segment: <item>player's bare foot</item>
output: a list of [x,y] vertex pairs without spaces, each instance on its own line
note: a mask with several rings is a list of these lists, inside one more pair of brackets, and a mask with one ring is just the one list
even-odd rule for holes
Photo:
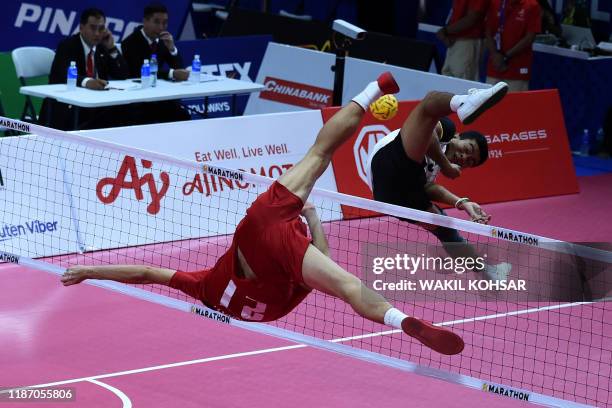
[[68,286],[77,284],[88,278],[87,277],[87,267],[82,267],[76,266],[68,269],[61,277],[61,281],[64,286]]

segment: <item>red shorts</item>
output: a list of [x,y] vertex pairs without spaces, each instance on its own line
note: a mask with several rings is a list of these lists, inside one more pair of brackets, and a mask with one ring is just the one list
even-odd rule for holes
[[[300,214],[304,204],[300,198],[290,191],[276,180],[267,191],[258,197],[247,211],[247,215],[237,227],[234,239],[252,270],[259,279],[272,278],[277,274],[284,273],[292,282],[303,283],[302,272],[303,259],[310,242],[307,236],[307,228],[300,218]],[[281,276],[276,277],[282,280]]]
[[[275,182],[253,202],[246,215],[237,227],[231,247],[217,262],[213,269],[192,273],[176,272],[170,282],[170,286],[200,300],[208,306],[222,311],[236,317],[240,317],[243,307],[254,300],[267,305],[264,321],[274,320],[288,313],[303,300],[310,291],[303,286],[302,267],[303,259],[310,242],[307,236],[307,229],[299,216],[303,207],[302,200],[279,183]],[[250,281],[236,275],[237,261],[236,247],[239,247],[247,263],[258,278],[254,281]],[[230,279],[235,283],[236,289],[228,308],[220,307],[221,299]]]

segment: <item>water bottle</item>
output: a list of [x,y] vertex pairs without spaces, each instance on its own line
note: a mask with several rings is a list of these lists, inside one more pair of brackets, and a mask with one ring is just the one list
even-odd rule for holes
[[77,71],[76,62],[75,61],[71,61],[67,71],[67,89],[70,90],[75,90],[77,86],[77,78],[78,74]]
[[142,88],[146,88],[150,86],[150,78],[151,80],[150,71],[149,59],[144,59],[143,66],[142,64],[141,71],[141,86]]
[[590,139],[589,130],[584,128],[583,132],[582,141],[581,139],[580,154],[583,156],[588,156],[590,152]]
[[189,77],[190,81],[194,83],[199,83],[200,81],[201,67],[200,56],[197,54],[195,54],[194,57],[192,64],[192,68],[191,73]]
[[157,78],[158,70],[158,65],[157,58],[156,54],[152,54],[150,62],[150,66],[151,84],[152,87],[156,87]]

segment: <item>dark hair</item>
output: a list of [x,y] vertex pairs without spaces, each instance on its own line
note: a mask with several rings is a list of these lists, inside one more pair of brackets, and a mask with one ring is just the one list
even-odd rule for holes
[[456,127],[453,121],[447,117],[442,117],[439,121],[442,128],[442,134],[440,137],[440,142],[446,143],[450,141],[455,135],[456,131]]
[[82,12],[80,18],[80,24],[87,24],[89,17],[94,17],[98,18],[101,17],[105,19],[105,15],[103,11],[97,8],[88,8],[83,11]]
[[157,3],[151,3],[144,8],[144,18],[150,18],[153,14],[158,13],[163,13],[168,14],[168,12],[167,8],[163,4]]
[[488,158],[488,144],[486,139],[480,132],[476,131],[465,131],[460,134],[460,140],[475,140],[479,148],[480,156],[478,166],[482,165]]

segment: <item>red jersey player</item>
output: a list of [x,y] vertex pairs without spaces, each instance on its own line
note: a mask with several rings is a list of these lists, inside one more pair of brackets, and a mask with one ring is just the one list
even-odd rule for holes
[[[350,304],[359,315],[376,322],[400,329],[438,352],[450,355],[460,353],[464,347],[464,341],[453,332],[407,315],[395,308],[379,294],[368,288],[355,276],[346,271],[328,257],[327,242],[314,208],[306,201],[316,181],[329,165],[333,152],[356,131],[367,107],[383,94],[397,93],[400,89],[390,73],[384,73],[331,118],[320,131],[315,142],[303,159],[283,175],[255,200],[236,229],[231,247],[210,270],[189,273],[167,269],[136,265],[76,266],[69,268],[61,280],[65,286],[76,284],[86,279],[105,279],[128,283],[153,283],[166,285],[176,288],[201,301],[206,305],[238,319],[254,321],[266,321],[278,319],[290,312],[314,289],[339,298]],[[469,123],[498,100],[493,90],[474,90],[468,95],[454,95],[436,92],[436,99],[444,101],[446,108],[457,112],[462,121]],[[306,227],[299,219],[300,213],[306,217],[313,239],[312,244],[306,237]]]

